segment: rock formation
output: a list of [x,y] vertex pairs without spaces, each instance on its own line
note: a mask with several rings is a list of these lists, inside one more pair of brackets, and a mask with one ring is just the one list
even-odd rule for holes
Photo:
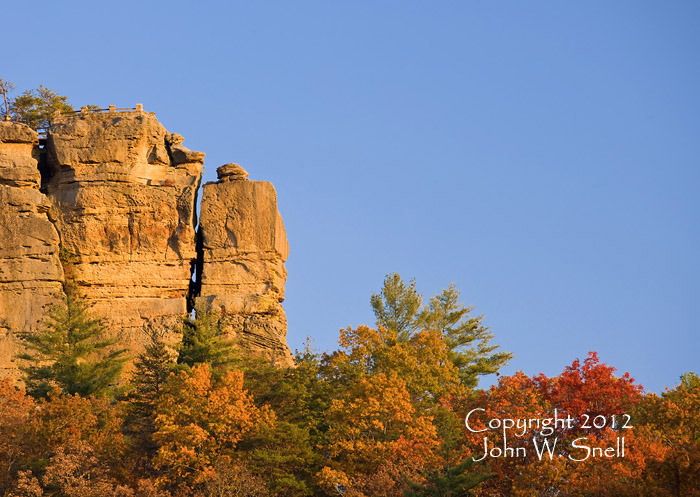
[[63,271],[59,259],[59,236],[48,215],[51,204],[39,190],[41,177],[37,166],[38,134],[26,125],[0,121],[0,374],[14,374],[16,370],[13,359],[18,350],[14,332],[35,329],[48,307],[63,299]]
[[[285,341],[286,321],[282,305],[286,272],[284,266],[288,247],[272,184],[245,180],[246,172],[234,164],[219,167],[220,182],[205,184],[200,228],[201,248],[197,251],[197,200],[204,154],[185,149],[182,136],[168,133],[152,114],[139,109],[126,112],[84,112],[54,118],[43,150],[39,151],[37,133],[22,124],[0,123],[0,136],[0,296],[0,368],[14,368],[10,358],[17,352],[13,332],[36,329],[48,306],[61,300],[64,275],[58,256],[59,248],[70,257],[70,275],[82,295],[92,304],[93,314],[102,317],[120,344],[137,353],[146,337],[144,328],[177,329],[178,320],[188,312],[188,303],[197,300],[203,308],[222,310],[228,332],[240,338],[241,346],[270,358],[280,365],[291,365],[291,357]],[[194,267],[198,267],[197,284],[193,282]]]
[[46,190],[56,209],[56,225],[61,235],[62,248],[73,256],[72,275],[81,292],[93,305],[94,314],[105,318],[113,328],[121,345],[131,349],[144,340],[143,328],[147,326],[175,328],[178,320],[187,310],[187,296],[191,279],[191,268],[195,258],[195,206],[204,154],[184,149],[180,135],[170,135],[151,113],[137,111],[113,113],[86,113],[55,118],[46,145],[49,174]]
[[286,279],[285,261],[288,257],[289,249],[282,219],[277,209],[276,191],[271,183],[247,180],[248,173],[236,164],[227,164],[217,169],[219,181],[205,184],[203,188],[202,207],[199,227],[203,252],[198,304],[223,313],[226,327],[246,349],[266,355],[281,365],[292,365],[292,358],[286,343],[286,317],[280,303],[284,298],[284,286]]

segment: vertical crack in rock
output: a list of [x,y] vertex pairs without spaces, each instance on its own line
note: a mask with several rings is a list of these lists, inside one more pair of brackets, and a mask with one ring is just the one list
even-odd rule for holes
[[52,170],[49,165],[47,149],[45,140],[43,140],[43,146],[38,149],[38,168],[41,178],[40,186],[40,190],[42,193],[46,193],[46,188],[51,179]]
[[195,189],[193,208],[193,216],[192,220],[193,226],[196,226],[195,241],[195,251],[196,257],[191,261],[190,278],[190,284],[188,289],[187,302],[187,312],[191,313],[194,308],[195,300],[199,295],[201,284],[201,273],[203,260],[203,256],[201,238],[201,226],[198,225],[198,215],[197,208],[199,204],[199,194],[202,186],[201,175]]
[[199,226],[196,233],[195,245],[196,257],[192,262],[191,269],[191,277],[188,295],[188,314],[194,309],[197,297],[199,297],[201,292],[201,283],[203,263],[204,258],[203,251],[201,226]]

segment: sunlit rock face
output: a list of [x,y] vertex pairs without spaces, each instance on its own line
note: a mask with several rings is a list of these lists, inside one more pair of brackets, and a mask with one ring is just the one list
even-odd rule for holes
[[286,318],[282,306],[288,245],[273,186],[266,182],[249,181],[242,167],[230,163],[218,169],[219,181],[204,186],[198,233],[197,206],[204,154],[186,149],[181,135],[169,133],[152,114],[139,109],[125,112],[83,112],[55,117],[42,148],[36,132],[22,124],[0,122],[0,374],[17,375],[17,365],[13,359],[20,350],[17,332],[37,330],[52,305],[65,301],[64,285],[69,282],[90,305],[92,315],[101,319],[119,346],[129,349],[132,359],[141,351],[150,331],[159,330],[172,343],[178,340],[181,320],[197,302],[200,309],[220,311],[226,332],[237,339],[244,354],[259,355],[283,367],[294,364],[286,342]]
[[195,245],[196,205],[204,154],[187,150],[181,145],[182,137],[169,134],[151,112],[86,113],[56,118],[52,124],[47,143],[48,180],[45,191],[55,207],[56,223],[64,251],[72,257],[71,274],[84,297],[93,304],[93,314],[104,318],[122,345],[136,352],[145,339],[144,328],[176,329],[178,321],[186,312],[193,264],[196,257]]
[[41,179],[37,162],[39,150],[37,133],[24,124],[0,121],[0,375],[16,375],[17,369],[13,358],[19,351],[19,343],[15,332],[35,330],[49,307],[63,300],[63,271],[59,259],[59,235],[49,216],[51,202],[39,191]]
[[235,164],[227,164],[217,169],[219,181],[203,185],[200,224],[202,263],[198,304],[222,313],[227,330],[248,350],[268,358],[277,365],[292,365],[292,358],[286,342],[286,318],[281,303],[284,299],[284,289],[286,274],[284,263],[288,256],[289,249],[282,219],[277,209],[276,191],[271,183],[247,180],[247,171]]

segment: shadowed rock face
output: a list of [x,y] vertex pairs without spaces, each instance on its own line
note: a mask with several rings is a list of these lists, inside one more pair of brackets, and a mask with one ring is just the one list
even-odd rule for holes
[[[37,167],[39,152],[37,133],[24,125],[0,121],[0,368],[17,373],[12,358],[19,350],[14,332],[36,329],[51,305],[63,301],[64,268],[58,258],[60,248],[71,260],[65,269],[91,306],[93,315],[102,318],[115,338],[135,356],[147,338],[144,329],[168,330],[174,342],[180,321],[195,300],[205,308],[222,311],[226,329],[249,353],[262,355],[281,365],[293,365],[286,341],[286,318],[282,308],[288,248],[282,220],[277,210],[275,189],[270,183],[248,181],[246,171],[232,163],[219,168],[219,182],[204,185],[198,250],[196,205],[204,154],[184,148],[182,136],[168,133],[152,114],[139,110],[133,112],[85,113],[54,118],[43,152],[41,167]],[[192,282],[195,266],[199,268],[197,285]]]
[[200,220],[200,232],[202,247],[202,263],[198,304],[223,313],[226,329],[236,337],[245,348],[265,356],[280,365],[289,366],[293,363],[286,341],[286,318],[281,303],[284,299],[284,286],[286,279],[285,261],[288,256],[289,249],[282,219],[277,209],[276,191],[271,183],[246,180],[248,173],[236,164],[227,164],[217,169],[219,181],[204,184]]
[[19,350],[15,332],[23,330],[34,331],[49,307],[63,299],[63,271],[59,259],[59,234],[48,216],[51,204],[39,190],[41,180],[35,156],[38,152],[38,140],[36,132],[25,125],[8,122],[0,122],[0,373],[13,375],[17,372],[13,359]]

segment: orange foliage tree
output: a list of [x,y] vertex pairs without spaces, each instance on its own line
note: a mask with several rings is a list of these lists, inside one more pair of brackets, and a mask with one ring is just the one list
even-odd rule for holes
[[254,434],[264,426],[274,425],[274,415],[269,409],[256,407],[251,396],[243,389],[243,374],[238,371],[228,371],[215,380],[210,367],[203,363],[184,371],[171,375],[164,388],[156,409],[154,441],[159,446],[154,461],[154,466],[162,472],[160,482],[169,485],[184,483],[193,486],[201,484],[214,474],[215,463],[221,460],[236,460],[235,448],[241,440]]
[[22,466],[22,460],[29,449],[29,424],[35,413],[35,402],[31,397],[27,396],[24,390],[14,386],[10,380],[6,378],[0,381],[0,494],[4,495],[10,489],[14,479],[14,475]]
[[445,344],[440,333],[433,331],[417,331],[399,339],[399,332],[381,327],[377,329],[362,326],[341,330],[339,342],[342,349],[324,357],[321,374],[333,394],[327,415],[329,426],[326,443],[322,450],[329,455],[326,464],[318,476],[319,485],[329,493],[337,492],[340,485],[359,495],[402,495],[408,478],[421,479],[420,471],[440,463],[440,416],[436,416],[448,398],[467,393],[459,380],[458,371],[449,360]]
[[35,400],[6,379],[0,382],[0,490],[3,495],[43,495],[50,488],[49,496],[58,488],[66,495],[82,496],[95,495],[96,488],[108,489],[103,495],[109,495],[118,488],[127,489],[119,482],[130,483],[131,470],[126,455],[127,441],[121,432],[122,424],[118,409],[105,399],[83,398],[77,395],[61,395],[57,390],[51,391],[46,399]]
[[[592,352],[583,363],[576,359],[559,377],[549,378],[541,374],[531,378],[521,373],[501,378],[498,385],[478,395],[472,407],[484,409],[469,423],[474,430],[487,428],[486,424],[490,419],[539,420],[553,417],[556,408],[558,419],[570,417],[572,421],[555,425],[551,435],[535,422],[523,428],[511,429],[505,436],[502,429],[492,430],[476,433],[468,432],[467,436],[475,458],[480,459],[484,454],[484,436],[488,439],[487,448],[508,446],[516,450],[512,453],[486,458],[497,477],[485,483],[479,491],[479,495],[498,496],[564,495],[569,496],[600,495],[623,495],[631,481],[639,477],[642,460],[640,452],[635,445],[634,431],[621,428],[642,396],[642,388],[627,374],[617,377],[614,368],[600,362],[596,353]],[[604,449],[617,446],[617,439],[624,437],[627,451],[624,457],[590,457],[593,448]],[[551,446],[556,443],[552,458],[545,449],[538,455],[535,442],[541,451],[545,437]],[[577,447],[591,447],[591,452]]]
[[664,392],[660,395],[650,394],[636,407],[635,418],[640,425],[636,431],[644,456],[644,469],[638,489],[638,495],[652,495],[662,497],[681,496],[696,497],[700,495],[700,378],[694,372],[683,374],[680,384],[675,388]]

